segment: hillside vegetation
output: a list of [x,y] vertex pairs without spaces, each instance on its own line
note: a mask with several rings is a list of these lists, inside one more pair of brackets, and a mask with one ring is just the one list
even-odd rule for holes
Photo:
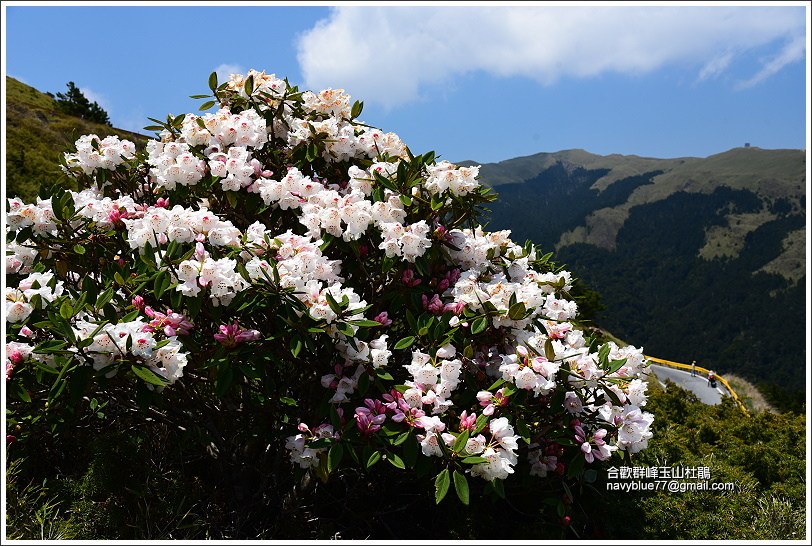
[[[609,313],[597,321],[636,346],[644,346],[648,354],[676,361],[697,363],[724,373],[733,372],[758,385],[774,399],[789,396],[799,410],[805,370],[806,186],[806,157],[804,151],[738,148],[706,158],[659,159],[617,155],[600,156],[577,150],[535,155],[481,166],[482,180],[500,193],[488,216],[490,230],[511,229],[514,240],[532,240],[546,250],[555,250],[556,258],[598,292]],[[784,343],[771,343],[763,328],[770,324],[780,324]]]
[[53,98],[7,75],[5,83],[7,96],[6,111],[6,174],[5,197],[19,197],[27,202],[34,202],[41,183],[53,184],[62,177],[58,159],[74,139],[85,134],[95,134],[102,138],[109,135],[114,135],[133,141],[141,148],[149,137],[88,121],[58,112]]

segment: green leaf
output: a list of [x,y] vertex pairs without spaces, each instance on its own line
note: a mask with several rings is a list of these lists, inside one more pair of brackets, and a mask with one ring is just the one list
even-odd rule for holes
[[488,462],[488,459],[478,456],[471,456],[462,459],[461,462],[465,464],[483,464]]
[[454,485],[457,495],[461,502],[465,505],[469,505],[469,488],[466,477],[460,472],[455,470],[453,474]]
[[30,396],[27,391],[22,384],[13,381],[11,382],[7,382],[7,386],[8,392],[21,400],[25,402],[31,402]]
[[387,457],[388,462],[393,466],[400,469],[405,469],[406,467],[405,463],[401,457],[394,453],[389,453]]
[[292,336],[290,342],[290,350],[293,357],[297,358],[301,351],[304,345],[300,335],[297,333]]
[[61,318],[68,319],[72,318],[73,314],[73,309],[68,299],[66,299],[61,305],[59,310]]
[[122,317],[119,322],[130,322],[134,320],[139,316],[140,312],[140,311],[136,309]]
[[368,328],[380,327],[382,323],[372,320],[350,320],[349,323],[350,324],[361,327]]
[[418,327],[417,322],[413,314],[411,313],[409,309],[406,309],[406,317],[412,331],[414,331],[418,330]]
[[100,295],[95,305],[96,309],[100,309],[104,307],[112,298],[114,294],[114,290],[113,287],[109,287]]
[[213,92],[217,90],[218,84],[218,79],[216,71],[211,73],[209,77],[208,82],[209,87]]
[[511,320],[519,320],[523,319],[526,313],[526,308],[523,302],[518,302],[511,306],[508,312],[508,315]]
[[244,88],[246,95],[250,96],[252,94],[254,87],[254,80],[253,75],[251,75],[245,80],[244,87]]
[[585,463],[585,460],[582,452],[579,449],[569,466],[567,474],[567,478],[573,478],[578,475],[583,468]]
[[338,442],[332,438],[320,438],[320,439],[307,443],[306,447],[313,449],[319,449],[330,446]]
[[344,453],[343,447],[341,443],[335,443],[329,450],[328,454],[327,463],[327,469],[328,473],[329,473],[336,469],[339,465]]
[[562,487],[563,487],[568,498],[570,502],[573,502],[574,498],[574,497],[567,483],[562,481]]
[[503,480],[499,479],[494,479],[491,483],[494,491],[500,498],[505,499],[506,497],[504,489],[504,485]]
[[36,354],[49,354],[57,352],[61,350],[65,347],[66,343],[60,340],[50,340],[39,344],[32,352]]
[[456,440],[452,448],[454,452],[460,453],[463,451],[470,436],[470,430],[466,429],[458,435]]
[[407,440],[403,440],[403,456],[405,461],[409,468],[413,468],[417,462],[420,452],[420,448],[418,443],[412,435],[407,433],[408,435]]
[[510,383],[503,388],[502,397],[507,397],[511,396],[517,392],[518,392],[518,389],[514,384]]
[[487,317],[480,317],[472,322],[471,327],[471,334],[474,335],[478,334],[482,332],[487,328],[488,324]]
[[608,364],[608,356],[611,351],[611,347],[607,344],[604,344],[599,351],[599,358],[601,366],[604,367]]
[[324,293],[329,306],[332,310],[332,311],[338,315],[342,315],[342,309],[341,307],[334,298],[327,290]]
[[555,351],[552,343],[552,339],[548,338],[545,342],[544,349],[547,360],[551,362],[555,360]]
[[395,350],[404,349],[409,347],[413,344],[415,340],[415,336],[408,336],[403,338],[396,343],[394,347]]
[[489,420],[489,416],[484,414],[480,414],[477,419],[472,434],[478,434],[487,424]]
[[369,388],[370,382],[370,378],[367,373],[363,373],[358,377],[357,388],[358,392],[360,396],[364,396]]
[[529,444],[530,442],[530,430],[525,420],[519,418],[516,423],[516,429],[519,434],[524,441]]
[[84,255],[86,251],[85,247],[80,244],[75,244],[73,247],[73,251],[78,254],[80,255]]
[[443,469],[438,475],[435,480],[435,498],[436,504],[440,503],[446,495],[449,489],[450,485],[450,480],[449,473],[448,469]]
[[362,113],[364,103],[361,101],[356,100],[353,105],[351,111],[351,119],[354,119],[361,115],[361,111]]
[[610,374],[615,372],[623,366],[624,366],[627,361],[627,357],[622,359],[616,360],[610,362],[607,371]]
[[378,378],[388,381],[392,381],[394,379],[392,375],[385,371],[380,369],[377,369],[375,373]]
[[224,397],[226,393],[232,385],[234,378],[234,373],[232,368],[227,364],[220,372],[215,381],[215,389],[216,395],[220,398]]
[[160,299],[167,289],[171,283],[171,278],[169,272],[165,271],[159,271],[155,276],[153,282],[153,286],[154,294],[156,298]]
[[133,373],[148,383],[155,385],[163,386],[167,384],[167,381],[148,368],[134,365],[132,368]]
[[381,457],[381,452],[376,450],[372,452],[365,464],[366,468],[369,469],[374,465],[381,460],[382,456]]
[[214,106],[215,105],[215,101],[207,101],[200,106],[198,110],[201,111],[207,110]]

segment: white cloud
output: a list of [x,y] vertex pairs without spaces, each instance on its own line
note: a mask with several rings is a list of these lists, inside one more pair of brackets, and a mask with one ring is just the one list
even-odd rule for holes
[[[804,8],[791,7],[625,6],[494,6],[490,7],[352,6],[332,8],[329,17],[298,37],[298,59],[307,88],[342,87],[359,98],[392,107],[418,99],[427,86],[441,86],[462,74],[481,70],[496,76],[522,76],[549,86],[564,77],[589,77],[608,72],[637,75],[671,64],[696,68],[700,80],[717,76],[728,68],[733,60],[755,47],[803,35],[805,22]],[[795,59],[806,51],[803,41],[793,40],[784,53],[772,61],[753,80],[757,83]]]
[[78,88],[84,96],[90,101],[90,103],[96,102],[99,106],[109,114],[110,114],[111,110],[111,104],[107,98],[103,95],[95,92],[92,89],[84,87]]
[[222,83],[228,80],[231,74],[244,74],[248,71],[241,66],[236,64],[221,64],[215,68],[214,72],[217,72],[218,82]]
[[757,85],[779,71],[785,66],[791,63],[805,59],[806,53],[806,42],[803,36],[797,36],[786,44],[779,54],[766,61],[763,68],[751,78],[737,85],[737,89],[745,89]]
[[722,73],[727,69],[734,57],[733,52],[728,51],[714,57],[705,63],[698,76],[698,80],[701,81],[715,77]]

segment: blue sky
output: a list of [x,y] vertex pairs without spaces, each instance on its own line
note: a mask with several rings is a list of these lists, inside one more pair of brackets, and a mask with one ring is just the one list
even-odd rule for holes
[[630,5],[553,5],[529,2],[466,5],[351,3],[176,3],[131,3],[124,5],[4,2],[4,73],[43,91],[63,92],[71,80],[108,112],[115,127],[142,132],[150,117],[162,119],[169,113],[195,112],[202,101],[187,97],[208,92],[207,79],[211,71],[243,73],[251,68],[277,74],[306,89],[341,88],[366,104],[361,120],[399,135],[415,154],[433,150],[449,161],[494,162],[530,154],[576,148],[603,155],[614,153],[654,157],[705,157],[748,143],[761,148],[808,148],[808,2],[756,5],[685,3],[665,7],[638,3]]

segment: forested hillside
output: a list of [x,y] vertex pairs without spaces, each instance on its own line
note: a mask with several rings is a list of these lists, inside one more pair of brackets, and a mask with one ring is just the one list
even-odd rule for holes
[[697,361],[699,365],[722,372],[734,372],[758,384],[773,398],[788,394],[798,402],[805,378],[805,225],[805,154],[798,150],[763,150],[756,148],[739,148],[707,158],[654,159],[631,156],[598,156],[577,150],[519,158],[481,167],[482,179],[501,195],[491,207],[489,230],[510,229],[515,240],[530,239],[547,250],[555,250],[555,257],[600,294],[607,310],[598,323],[630,343],[644,346],[648,354],[683,362]]

